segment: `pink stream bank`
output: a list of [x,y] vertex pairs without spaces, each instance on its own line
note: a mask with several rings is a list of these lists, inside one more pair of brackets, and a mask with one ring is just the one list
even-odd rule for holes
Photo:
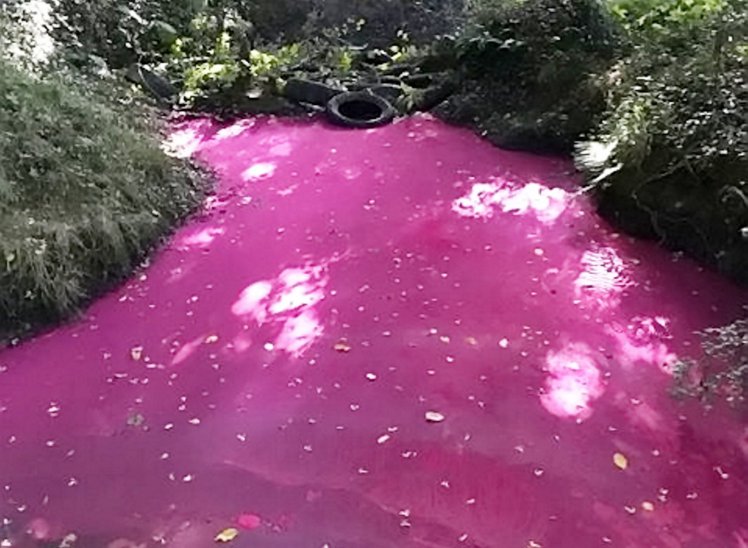
[[65,534],[76,533],[78,548],[207,547],[223,541],[231,547],[475,547],[530,548],[643,547],[744,548],[748,547],[748,429],[738,412],[672,399],[670,367],[676,355],[698,354],[697,330],[738,318],[747,292],[652,244],[633,240],[606,226],[577,186],[570,161],[499,150],[467,132],[420,115],[376,130],[349,131],[319,123],[262,118],[223,124],[203,119],[177,124],[168,146],[214,167],[219,180],[201,215],[187,223],[131,281],[99,300],[79,320],[0,354],[0,539],[3,546],[58,546]]

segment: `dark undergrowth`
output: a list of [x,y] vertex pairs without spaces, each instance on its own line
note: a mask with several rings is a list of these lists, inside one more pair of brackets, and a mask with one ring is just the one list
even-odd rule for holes
[[605,108],[606,83],[602,75],[622,51],[619,29],[604,5],[596,0],[473,0],[470,4],[465,27],[454,37],[456,68],[461,77],[460,90],[439,108],[437,113],[447,121],[472,127],[499,146],[524,150],[570,152],[576,141],[594,127]]

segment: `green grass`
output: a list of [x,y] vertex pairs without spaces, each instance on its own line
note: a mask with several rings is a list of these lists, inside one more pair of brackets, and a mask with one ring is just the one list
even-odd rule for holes
[[132,272],[156,242],[201,201],[202,184],[189,167],[165,155],[159,147],[157,125],[148,121],[153,115],[136,107],[119,105],[109,97],[78,85],[65,76],[51,76],[43,79],[30,75],[0,58],[0,341],[68,316],[108,286]]

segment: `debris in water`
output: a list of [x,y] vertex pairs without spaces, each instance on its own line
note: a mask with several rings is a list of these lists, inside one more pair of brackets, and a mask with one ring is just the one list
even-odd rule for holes
[[215,538],[215,542],[226,543],[230,542],[236,539],[239,535],[239,529],[231,527],[223,530],[217,534]]
[[626,470],[628,467],[628,458],[623,454],[618,452],[614,454],[613,459],[615,466],[622,470]]
[[142,357],[143,352],[144,348],[141,346],[136,346],[131,348],[130,353],[131,358],[135,361],[139,361]]
[[441,413],[434,411],[427,411],[425,414],[426,421],[432,423],[439,423],[444,421],[446,417]]
[[348,342],[344,339],[342,339],[336,343],[333,347],[335,351],[342,353],[346,353],[350,352],[352,348]]

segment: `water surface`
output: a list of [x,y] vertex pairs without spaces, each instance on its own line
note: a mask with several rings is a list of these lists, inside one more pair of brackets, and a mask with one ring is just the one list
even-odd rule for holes
[[223,125],[200,119],[177,126],[171,144],[183,154],[194,154],[218,171],[220,185],[201,216],[179,230],[161,253],[127,284],[94,304],[82,320],[0,354],[0,517],[5,517],[4,533],[23,547],[22,530],[44,540],[77,533],[79,547],[207,547],[227,527],[235,547],[422,547],[577,548],[598,546],[723,548],[748,546],[748,429],[736,413],[675,402],[668,394],[673,356],[697,351],[693,331],[737,318],[747,293],[649,243],[636,242],[611,230],[578,192],[569,161],[498,150],[468,132],[418,116],[372,131],[345,131],[322,124],[258,119]]

